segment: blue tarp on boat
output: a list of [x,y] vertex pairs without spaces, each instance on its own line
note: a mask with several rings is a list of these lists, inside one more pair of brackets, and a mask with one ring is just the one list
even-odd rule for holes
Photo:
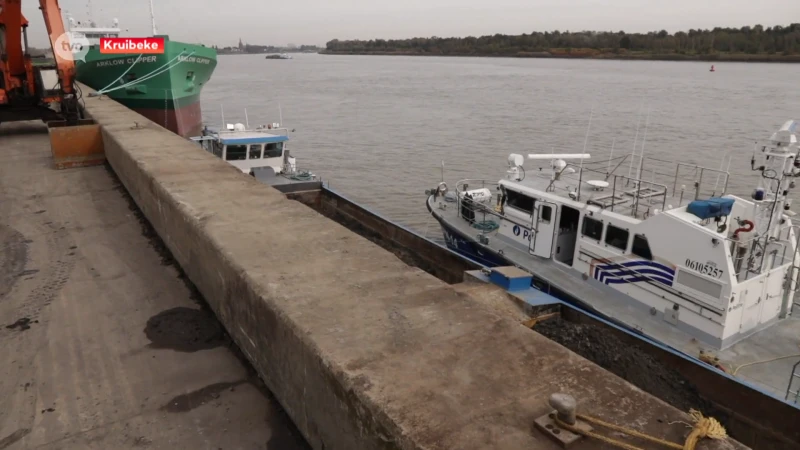
[[687,211],[704,220],[707,219],[721,217],[730,215],[734,202],[733,198],[713,197],[706,200],[696,200],[690,203],[687,207]]

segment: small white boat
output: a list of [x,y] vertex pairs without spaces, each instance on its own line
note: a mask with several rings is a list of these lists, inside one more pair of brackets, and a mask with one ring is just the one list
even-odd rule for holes
[[[800,332],[800,314],[793,314],[800,267],[798,224],[794,224],[789,195],[797,176],[800,122],[790,121],[754,150],[750,169],[760,174],[760,180],[750,199],[727,194],[728,171],[641,156],[633,165],[634,155],[592,163],[588,154],[529,154],[531,167],[523,168],[523,155],[509,155],[507,177],[498,182],[476,179],[459,181],[452,192],[444,181],[428,193],[427,209],[440,224],[448,247],[488,267],[516,266],[529,272],[558,298],[626,327],[637,338],[642,334],[687,355],[708,370],[720,370],[704,363],[710,353],[719,358],[722,368],[749,366],[738,374],[736,380],[794,405],[800,398],[800,357],[796,343]],[[758,365],[749,365],[754,361],[767,361]]]
[[226,124],[226,129],[218,131],[205,128],[202,136],[189,138],[208,152],[226,161],[246,174],[253,176],[259,181],[277,188],[284,192],[293,192],[301,190],[314,189],[321,187],[322,180],[312,172],[298,169],[295,159],[288,150],[289,130],[275,123],[249,129],[242,123]]

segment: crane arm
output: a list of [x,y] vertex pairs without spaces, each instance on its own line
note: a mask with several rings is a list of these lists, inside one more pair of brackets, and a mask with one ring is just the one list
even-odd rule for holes
[[[40,0],[40,5],[57,66],[57,70],[62,92],[68,95],[75,93],[74,81],[75,77],[75,64],[72,58],[69,59],[62,57],[63,52],[58,51],[56,48],[57,44],[67,47],[62,49],[71,55],[70,43],[69,39],[66,35],[60,8],[58,0]],[[5,0],[18,2],[21,0]]]
[[4,54],[7,59],[6,67],[10,76],[15,77],[24,76],[26,72],[22,46],[22,27],[27,24],[22,15],[21,10],[21,0],[0,0],[0,22],[5,28],[5,45]]

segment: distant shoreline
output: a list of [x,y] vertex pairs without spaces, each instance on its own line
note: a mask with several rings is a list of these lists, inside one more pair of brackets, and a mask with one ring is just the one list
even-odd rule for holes
[[514,58],[570,59],[617,60],[644,61],[680,61],[703,62],[739,62],[762,63],[800,63],[800,55],[756,54],[737,53],[733,54],[710,54],[690,55],[673,53],[669,54],[656,54],[640,53],[628,54],[606,53],[581,53],[577,54],[542,52],[520,52],[516,54],[486,54],[482,53],[460,54],[451,54],[399,51],[377,51],[367,52],[322,50],[318,54],[330,55],[394,56],[408,56],[461,57]]
[[224,52],[217,49],[217,55],[274,55],[283,53],[296,54],[316,54],[321,52],[319,51],[296,51],[284,50],[272,52]]

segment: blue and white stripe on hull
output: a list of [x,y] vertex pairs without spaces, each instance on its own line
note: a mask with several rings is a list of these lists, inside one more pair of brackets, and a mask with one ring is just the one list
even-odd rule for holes
[[610,262],[598,264],[594,264],[593,275],[594,279],[607,285],[612,284],[618,284],[644,282],[651,281],[658,282],[671,287],[673,284],[675,276],[675,268],[655,261],[643,260],[629,260],[621,263]]

